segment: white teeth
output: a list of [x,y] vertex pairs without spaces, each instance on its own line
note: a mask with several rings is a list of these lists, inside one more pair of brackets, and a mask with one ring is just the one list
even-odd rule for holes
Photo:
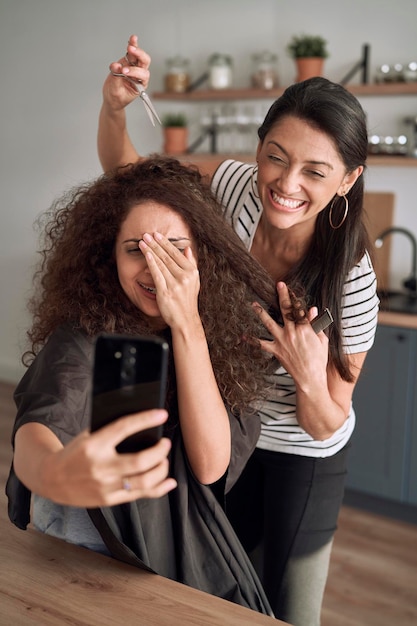
[[301,206],[304,202],[305,201],[299,201],[293,200],[293,201],[286,199],[283,198],[274,193],[272,195],[274,201],[281,205],[286,207],[288,208],[295,209]]
[[148,286],[142,283],[139,283],[141,287],[148,291],[149,292],[153,294],[156,294],[156,289]]

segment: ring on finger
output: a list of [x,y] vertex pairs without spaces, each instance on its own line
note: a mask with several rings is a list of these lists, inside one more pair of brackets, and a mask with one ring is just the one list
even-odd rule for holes
[[133,489],[132,488],[130,481],[126,478],[124,478],[123,477],[122,482],[123,489],[129,492]]
[[131,62],[128,57],[128,53],[126,51],[125,58],[130,66],[138,66],[138,60],[135,60],[135,62]]

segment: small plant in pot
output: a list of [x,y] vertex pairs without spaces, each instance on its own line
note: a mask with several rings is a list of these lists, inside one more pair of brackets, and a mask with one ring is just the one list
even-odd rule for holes
[[165,153],[174,155],[179,154],[183,154],[186,152],[188,143],[188,121],[186,115],[182,112],[172,112],[166,114],[162,117],[162,121],[164,137],[164,144],[163,149]]
[[170,113],[166,113],[162,118],[162,122],[164,127],[186,127],[188,123],[185,113],[181,112],[172,112]]
[[304,35],[293,36],[287,47],[287,52],[296,62],[298,73],[296,79],[297,82],[316,76],[321,76],[323,72],[324,61],[329,55],[327,48],[327,41],[320,36]]

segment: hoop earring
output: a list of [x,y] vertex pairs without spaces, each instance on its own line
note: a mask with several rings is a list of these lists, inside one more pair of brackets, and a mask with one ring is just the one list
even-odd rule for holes
[[345,194],[341,195],[345,201],[345,209],[343,217],[339,224],[336,227],[333,222],[332,215],[334,204],[338,196],[336,195],[331,204],[329,214],[329,222],[332,229],[336,230],[340,228],[342,226],[346,219],[348,212],[349,207],[348,200]]
[[[256,193],[255,188],[255,182],[254,178],[258,171],[258,165],[256,165],[253,169],[252,174],[250,179],[251,189],[253,194],[255,198],[260,199],[259,193]],[[256,190],[257,188],[257,178],[256,180]]]

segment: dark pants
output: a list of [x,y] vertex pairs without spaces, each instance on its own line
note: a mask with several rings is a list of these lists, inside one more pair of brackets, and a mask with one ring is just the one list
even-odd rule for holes
[[239,538],[252,558],[276,617],[297,626],[314,626],[320,624],[321,605],[326,581],[332,542],[343,497],[347,462],[347,446],[334,456],[327,458],[313,458],[256,449],[240,478],[227,497],[226,506],[227,514]]

